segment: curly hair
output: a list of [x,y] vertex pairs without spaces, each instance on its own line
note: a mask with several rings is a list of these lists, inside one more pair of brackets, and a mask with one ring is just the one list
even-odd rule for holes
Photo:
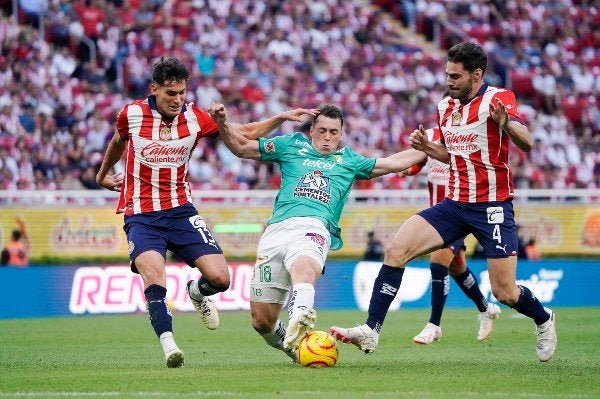
[[456,63],[462,63],[465,70],[472,72],[479,68],[485,73],[487,66],[487,56],[484,50],[478,45],[472,42],[463,42],[451,47],[448,52],[447,59],[449,62]]
[[173,81],[177,82],[186,81],[189,79],[190,74],[188,69],[182,62],[175,58],[167,58],[161,57],[161,59],[153,66],[152,75],[153,82],[159,85],[164,86],[166,82]]

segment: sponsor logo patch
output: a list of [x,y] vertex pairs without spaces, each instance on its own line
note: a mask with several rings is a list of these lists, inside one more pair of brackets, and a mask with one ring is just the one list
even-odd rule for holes
[[500,224],[504,222],[504,217],[503,208],[501,207],[488,207],[486,210],[487,214],[487,218],[488,224]]
[[318,244],[322,246],[326,245],[325,244],[325,239],[322,235],[315,233],[306,233],[306,237],[307,237]]

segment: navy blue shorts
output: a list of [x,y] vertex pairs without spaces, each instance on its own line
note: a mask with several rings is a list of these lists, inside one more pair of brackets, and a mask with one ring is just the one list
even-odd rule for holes
[[466,249],[464,242],[466,237],[462,237],[454,242],[447,246],[447,248],[453,251],[454,256],[458,255],[459,253],[462,249]]
[[136,257],[141,253],[150,250],[157,251],[166,258],[166,251],[169,250],[193,268],[195,260],[204,255],[211,254],[223,254],[222,250],[214,238],[205,221],[199,215],[192,203],[167,210],[124,216],[124,229],[127,235],[132,271],[137,273],[134,262]]
[[447,198],[437,204],[418,213],[436,229],[443,239],[445,247],[452,245],[455,241],[472,233],[483,248],[487,258],[501,258],[516,255],[518,247],[517,233],[514,218],[512,201],[479,203],[464,203],[451,200]]

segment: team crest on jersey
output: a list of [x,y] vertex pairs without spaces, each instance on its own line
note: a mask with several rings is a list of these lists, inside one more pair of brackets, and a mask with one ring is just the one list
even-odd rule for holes
[[165,126],[160,130],[159,135],[160,140],[170,140],[171,138],[171,130],[169,127]]
[[460,126],[462,120],[462,116],[461,113],[457,112],[456,112],[452,114],[452,126]]
[[271,154],[275,153],[275,143],[272,141],[267,141],[265,145],[265,149],[266,153]]
[[335,163],[340,164],[344,163],[343,162],[343,157],[342,159],[341,155],[333,155],[333,156]]
[[331,194],[330,177],[326,175],[320,170],[316,170],[306,174],[301,178],[294,191],[294,197],[300,197],[313,199],[328,204],[330,201]]

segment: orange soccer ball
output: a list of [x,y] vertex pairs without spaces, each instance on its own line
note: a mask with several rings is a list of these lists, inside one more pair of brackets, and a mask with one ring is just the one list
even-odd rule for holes
[[325,331],[312,331],[305,336],[300,343],[298,349],[298,360],[301,365],[305,367],[332,367],[336,365],[339,354],[335,338]]

